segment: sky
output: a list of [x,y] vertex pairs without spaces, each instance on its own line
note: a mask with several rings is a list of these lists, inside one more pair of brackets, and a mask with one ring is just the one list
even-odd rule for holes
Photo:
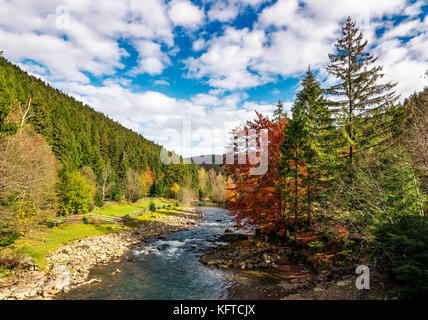
[[399,82],[396,88],[402,99],[428,85],[424,74],[428,67],[428,4],[426,0],[171,0],[12,0],[0,0],[0,49],[8,59],[30,73],[152,140],[184,156],[224,153],[231,129],[255,117],[255,110],[270,116],[279,98],[289,111],[299,87],[299,81],[309,64],[323,86],[327,87],[336,81],[324,71],[329,62],[328,54],[334,51],[334,42],[340,35],[340,26],[349,15],[355,20],[369,43],[369,48],[378,58],[377,63],[384,66],[384,81]]

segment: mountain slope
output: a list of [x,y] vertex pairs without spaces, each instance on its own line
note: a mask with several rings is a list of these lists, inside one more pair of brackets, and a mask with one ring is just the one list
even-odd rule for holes
[[140,171],[144,170],[149,166],[154,172],[159,174],[162,170],[160,155],[161,146],[146,139],[142,136],[126,128],[99,112],[73,98],[25,72],[4,58],[0,56],[0,104],[6,108],[15,109],[18,103],[26,105],[31,97],[34,116],[29,120],[37,132],[44,136],[47,142],[52,145],[53,149],[65,167],[75,169],[85,166],[90,166],[97,175],[108,162],[119,177],[123,177],[128,167]]

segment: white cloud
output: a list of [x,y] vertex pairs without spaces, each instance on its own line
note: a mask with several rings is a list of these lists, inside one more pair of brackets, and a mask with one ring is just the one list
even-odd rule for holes
[[154,83],[154,85],[164,86],[168,86],[170,85],[169,82],[168,82],[164,80],[155,80]]
[[195,40],[192,45],[192,49],[195,51],[201,51],[205,46],[205,40],[202,38]]
[[168,55],[161,50],[161,45],[152,41],[148,40],[138,40],[134,41],[134,45],[139,53],[138,66],[130,73],[133,75],[141,73],[147,73],[151,75],[161,74],[166,66],[171,63]]
[[[205,94],[197,94],[189,100],[181,99],[176,99],[155,91],[133,92],[113,80],[105,83],[100,87],[68,82],[58,83],[60,89],[71,93],[78,99],[92,106],[97,110],[101,111],[126,126],[142,134],[147,138],[162,144],[169,150],[173,150],[182,155],[186,156],[216,153],[223,153],[230,137],[229,133],[231,129],[237,127],[245,121],[255,117],[254,110],[269,112],[274,106],[251,104],[245,104],[244,109],[239,106],[248,98],[247,94],[240,92],[228,95],[216,96]],[[189,122],[191,126],[192,147],[182,146],[183,128]],[[174,133],[170,140],[163,139],[170,131]]]
[[[280,77],[300,76],[310,63],[313,69],[317,69],[325,84],[335,81],[325,73],[328,56],[340,31],[340,25],[349,14],[357,20],[379,59],[378,63],[384,65],[385,81],[399,81],[397,90],[404,97],[427,84],[423,76],[428,64],[428,17],[421,21],[419,16],[424,1],[394,0],[363,1],[355,0],[280,0],[274,2],[259,0],[202,0],[202,5],[198,6],[188,0],[128,0],[124,1],[108,0],[85,1],[81,0],[16,0],[12,1],[0,0],[0,49],[5,51],[6,57],[19,64],[27,71],[70,93],[128,127],[140,132],[150,139],[160,142],[160,128],[172,129],[181,132],[183,121],[191,120],[194,147],[193,154],[222,153],[230,129],[254,117],[254,109],[270,115],[275,105],[251,100],[243,90],[276,81]],[[122,60],[130,55],[120,44],[122,40],[134,47],[138,54],[138,65],[126,76],[141,74],[160,75],[170,65],[180,49],[175,43],[175,26],[182,26],[193,41],[191,58],[185,59],[185,75],[209,84],[210,88],[187,99],[179,99],[151,90],[136,93],[130,90],[132,80],[116,71],[124,67]],[[230,23],[250,7],[257,10],[264,1],[266,5],[252,27],[240,29]],[[59,5],[69,9],[70,29],[60,29],[56,27],[59,17],[56,11]],[[203,28],[206,21],[218,21],[223,23],[220,31],[210,34]],[[91,85],[88,73],[105,80],[101,86]],[[165,144],[188,157],[192,151],[185,146],[181,151],[171,142]],[[151,80],[154,86],[169,86],[162,76]],[[396,25],[388,18],[398,13],[406,17]],[[387,29],[380,37],[376,33],[377,28]],[[276,97],[281,92],[273,91]],[[215,150],[206,150],[207,145]]]
[[[379,56],[379,63],[385,64],[386,78],[401,82],[398,88],[403,91],[403,95],[408,93],[410,86],[419,91],[422,87],[419,74],[424,72],[427,59],[426,22],[413,17],[420,12],[422,2],[417,2],[410,6],[408,0],[382,0],[378,1],[332,0],[304,1],[294,0],[278,0],[277,2],[264,8],[251,30],[226,27],[224,33],[211,39],[206,42],[206,51],[198,57],[186,60],[190,77],[203,80],[216,89],[233,91],[258,86],[267,82],[276,81],[278,74],[285,78],[292,76],[300,76],[310,64],[313,69],[321,69],[321,75],[327,76],[323,70],[328,63],[328,53],[335,51],[333,45],[340,33],[340,26],[349,14],[357,21],[366,38]],[[389,23],[386,19],[403,12],[410,17],[396,25]],[[221,8],[230,9],[224,2],[214,2],[210,10]],[[382,38],[377,38],[376,29],[386,27],[387,30]],[[399,75],[407,66],[416,73],[409,73],[404,77]],[[396,39],[398,37],[414,37],[408,42],[403,42]],[[421,72],[415,72],[419,67]],[[327,78],[327,82],[333,81]]]
[[213,1],[208,1],[210,4],[210,8],[207,14],[210,21],[214,21],[227,22],[233,21],[237,17],[239,13],[246,9],[248,6],[255,8],[265,1],[261,0],[215,0]]
[[[173,46],[173,26],[167,14],[167,8],[164,2],[160,0],[146,1],[130,0],[122,2],[113,0],[97,1],[54,0],[48,2],[41,0],[28,1],[20,0],[12,1],[0,0],[0,45],[6,56],[13,61],[21,61],[25,59],[32,59],[43,65],[51,74],[50,81],[65,80],[85,82],[89,82],[86,71],[96,76],[111,75],[123,66],[120,60],[129,54],[119,46],[119,39],[134,39],[148,42],[155,39],[159,43],[163,43],[168,46]],[[152,46],[151,56],[147,56],[147,52],[141,52],[141,71],[153,74],[158,73],[168,64],[168,60],[160,50],[156,51]],[[69,28],[57,28],[58,22],[63,22],[65,18],[70,23],[58,25],[69,25]],[[146,45],[136,49],[147,49]]]
[[247,88],[256,86],[269,80],[250,71],[251,66],[257,62],[256,60],[263,54],[263,43],[265,39],[265,35],[263,31],[250,31],[247,29],[238,30],[229,26],[225,31],[224,35],[209,42],[209,50],[197,59],[190,58],[186,61],[189,71],[189,75],[201,79],[206,77],[208,84],[214,87],[231,90]]
[[182,26],[188,28],[194,28],[200,26],[203,22],[205,15],[203,9],[201,9],[188,0],[172,0],[169,4],[169,8],[168,13],[175,26]]

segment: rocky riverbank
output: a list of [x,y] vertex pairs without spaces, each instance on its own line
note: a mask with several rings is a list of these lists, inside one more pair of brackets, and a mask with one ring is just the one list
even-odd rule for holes
[[218,238],[217,241],[223,242],[227,242],[228,244],[214,247],[207,250],[200,260],[203,263],[212,266],[222,268],[239,268],[244,270],[266,268],[275,268],[287,261],[288,261],[291,253],[291,248],[272,244],[267,246],[254,240],[253,237],[245,234],[234,234],[226,234]]
[[84,238],[64,246],[48,255],[48,268],[44,271],[40,271],[35,264],[28,261],[22,266],[23,270],[12,271],[11,275],[0,279],[0,300],[10,299],[14,300],[31,299],[50,299],[59,293],[80,285],[100,281],[96,279],[88,279],[89,272],[96,264],[105,264],[122,256],[134,246],[149,238],[188,229],[200,223],[201,213],[195,209],[185,209],[178,214],[170,215],[159,215],[156,220],[147,223],[128,231]]
[[219,237],[216,241],[228,243],[209,248],[199,260],[207,266],[228,269],[257,270],[274,270],[281,273],[282,280],[279,285],[266,289],[265,287],[248,289],[253,291],[262,290],[270,296],[280,297],[285,300],[366,300],[379,299],[384,291],[384,284],[379,274],[372,272],[370,282],[370,290],[358,290],[355,285],[356,276],[354,267],[342,268],[334,268],[327,270],[316,270],[305,262],[305,256],[290,247],[274,243],[266,244],[250,235],[236,234],[230,233]]

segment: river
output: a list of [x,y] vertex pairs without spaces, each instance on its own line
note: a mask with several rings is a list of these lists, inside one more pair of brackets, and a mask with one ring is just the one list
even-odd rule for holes
[[[196,299],[276,299],[281,298],[281,285],[287,278],[285,274],[275,271],[247,271],[211,268],[201,263],[198,259],[208,247],[219,244],[216,240],[219,236],[223,235],[226,229],[233,229],[233,224],[227,210],[221,208],[208,206],[199,208],[205,214],[200,225],[191,229],[166,235],[166,239],[153,238],[146,241],[115,263],[95,267],[90,274],[90,279],[97,278],[102,282],[84,285],[58,296],[57,299],[152,299],[156,300],[173,299],[191,300]],[[113,273],[115,269],[120,269],[120,273]]]

